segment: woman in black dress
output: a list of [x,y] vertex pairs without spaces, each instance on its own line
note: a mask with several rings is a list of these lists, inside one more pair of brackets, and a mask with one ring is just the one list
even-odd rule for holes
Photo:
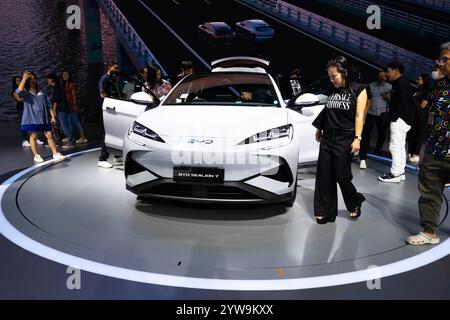
[[425,139],[427,129],[429,113],[429,103],[431,91],[432,80],[430,75],[426,74],[422,74],[417,78],[416,83],[418,87],[414,93],[414,97],[418,103],[420,107],[417,114],[416,120],[411,129],[407,134],[408,144],[409,161],[414,164],[418,164],[420,159],[419,157],[421,150],[422,145]]
[[316,119],[313,124],[317,128],[316,139],[320,144],[320,148],[315,188],[314,207],[317,223],[322,224],[335,221],[338,209],[337,184],[340,186],[347,209],[351,218],[356,220],[361,214],[361,205],[365,199],[363,195],[358,193],[352,182],[351,162],[355,152],[359,151],[364,121],[364,116],[368,98],[366,87],[351,79],[351,68],[346,58],[340,56],[328,62],[327,69],[332,87],[326,106]]

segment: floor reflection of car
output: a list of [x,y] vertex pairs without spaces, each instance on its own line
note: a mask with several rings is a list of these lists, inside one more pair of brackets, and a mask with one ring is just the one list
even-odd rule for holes
[[245,39],[255,41],[270,40],[275,37],[275,32],[268,23],[262,20],[256,19],[251,20],[247,20],[240,22],[236,23],[236,34]]
[[209,45],[214,46],[231,44],[235,38],[235,34],[230,27],[226,23],[222,22],[207,22],[198,26],[199,30],[200,36],[207,41]]
[[115,99],[105,99],[103,106],[107,146],[123,150],[127,189],[145,198],[160,198],[199,202],[280,202],[287,206],[293,205],[297,192],[297,171],[299,163],[317,162],[318,146],[314,139],[315,130],[311,123],[323,107],[323,98],[310,94],[302,95],[290,103],[293,108],[289,109],[271,75],[267,73],[269,63],[263,59],[244,57],[234,57],[213,61],[211,72],[194,74],[185,78],[177,84],[158,106],[153,106],[153,98],[145,92],[134,93],[129,102]]

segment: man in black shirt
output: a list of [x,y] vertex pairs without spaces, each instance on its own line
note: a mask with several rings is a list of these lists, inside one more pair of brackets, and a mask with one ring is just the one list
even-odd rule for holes
[[407,134],[410,129],[415,119],[416,113],[416,108],[412,98],[413,94],[408,80],[402,74],[405,66],[400,62],[393,62],[388,65],[386,74],[388,79],[392,84],[392,89],[389,100],[390,100],[389,111],[391,123],[390,124],[390,139],[389,150],[392,156],[392,163],[390,172],[379,177],[379,181],[391,183],[398,183],[406,180],[405,174],[406,158],[406,140]]
[[107,73],[101,77],[99,83],[99,87],[100,95],[102,99],[107,98],[122,98],[123,96],[121,88],[118,80],[116,75],[119,71],[119,67],[117,62],[112,62],[107,65]]
[[[101,104],[103,104],[103,100],[107,98],[122,98],[122,91],[119,84],[116,74],[119,73],[119,66],[117,62],[111,62],[107,64],[107,73],[101,77],[98,86],[101,100]],[[103,119],[103,114],[101,114],[99,126],[101,130],[102,134],[101,152],[99,157],[98,166],[102,168],[108,169],[113,168],[113,164],[108,162],[109,154],[105,142],[105,131]],[[121,164],[121,157],[116,155],[114,163],[117,164]]]

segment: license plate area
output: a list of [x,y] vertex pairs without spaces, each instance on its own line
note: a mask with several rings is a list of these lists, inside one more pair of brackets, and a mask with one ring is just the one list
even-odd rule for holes
[[213,183],[220,184],[224,183],[224,169],[219,168],[203,167],[174,167],[173,173],[174,181],[185,182]]

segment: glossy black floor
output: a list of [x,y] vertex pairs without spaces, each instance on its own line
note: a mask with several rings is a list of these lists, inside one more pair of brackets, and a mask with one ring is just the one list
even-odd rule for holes
[[[429,299],[450,299],[450,256],[425,267],[391,277],[381,279],[381,290],[368,290],[366,282],[347,285],[316,289],[270,292],[220,291],[187,289],[145,284],[115,279],[82,271],[81,276],[81,290],[68,290],[66,284],[68,278],[67,267],[42,258],[23,250],[2,237],[0,243],[0,298],[32,298],[103,299],[107,298],[118,299],[386,299],[393,298],[410,299],[414,298]],[[17,131],[17,125],[9,123],[0,123],[0,154],[2,160],[0,164],[0,174],[2,182],[18,170],[32,165],[30,150],[21,149]],[[44,150],[42,155],[47,155],[48,151]]]

